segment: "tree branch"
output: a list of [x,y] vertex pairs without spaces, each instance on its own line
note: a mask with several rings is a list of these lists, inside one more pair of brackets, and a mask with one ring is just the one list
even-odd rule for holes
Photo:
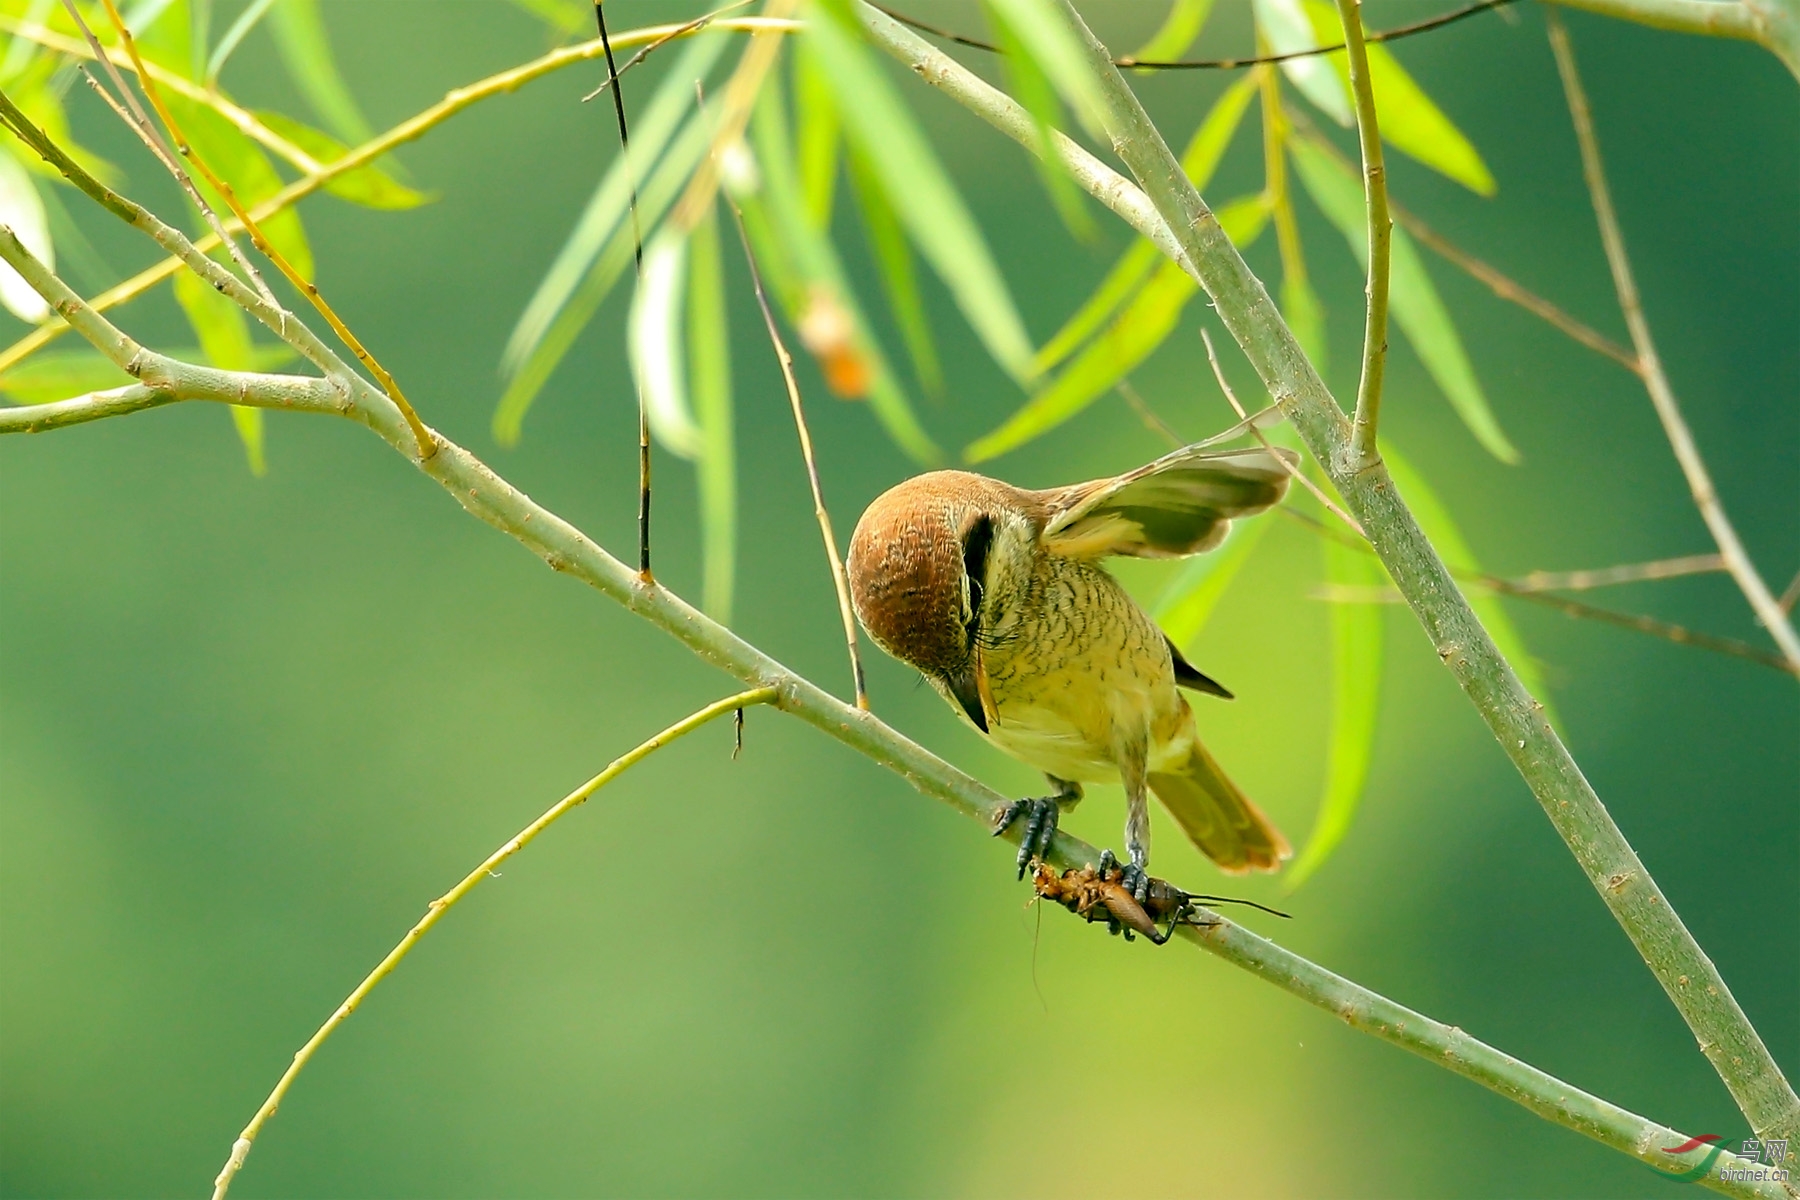
[[1644,312],[1607,183],[1588,104],[1567,32],[1556,9],[1546,9],[1548,30],[1581,153],[1583,168],[1618,299],[1640,366],[1640,374],[1700,514],[1732,575],[1759,621],[1765,627],[1791,666],[1800,672],[1800,638],[1752,562],[1727,514],[1662,366]]
[[[209,399],[337,413],[365,424],[454,497],[466,510],[518,541],[556,570],[573,576],[675,637],[703,660],[755,688],[773,690],[772,703],[899,775],[923,793],[992,829],[1010,801],[887,726],[872,715],[838,700],[614,558],[561,518],[536,504],[463,448],[435,433],[440,452],[422,461],[411,456],[412,436],[397,408],[365,379],[352,375],[348,394],[335,391],[325,380],[240,374],[181,364],[144,350],[84,304],[0,225],[0,255],[110,357],[139,361],[150,388],[173,398]],[[1459,1031],[1414,1012],[1207,911],[1205,928],[1183,931],[1189,940],[1362,1029],[1499,1093],[1558,1124],[1571,1128],[1663,1172],[1696,1167],[1706,1160],[1702,1153],[1669,1154],[1663,1149],[1688,1142],[1687,1136],[1581,1091]],[[1099,850],[1059,830],[1048,858],[1061,866],[1093,866]],[[1721,1179],[1708,1173],[1700,1182],[1726,1195],[1784,1200],[1785,1194],[1774,1183]],[[1020,831],[1015,824],[1002,835],[1016,844]],[[21,422],[0,432],[23,432],[28,422]],[[55,406],[12,410],[20,415]]]
[[1351,438],[1351,468],[1360,471],[1378,462],[1377,433],[1385,370],[1392,224],[1389,214],[1384,161],[1361,14],[1361,0],[1337,0],[1338,15],[1345,31],[1349,75],[1356,114],[1366,201],[1368,257],[1365,333],[1361,373]]
[[213,1200],[223,1200],[264,1125],[272,1118],[297,1077],[328,1037],[352,1014],[383,979],[392,972],[429,930],[503,863],[554,823],[646,756],[729,712],[741,714],[744,707],[771,703],[777,695],[772,687],[739,693],[706,706],[635,747],[551,807],[484,860],[447,893],[428,904],[426,913],[346,998],[295,1055],[278,1082],[233,1145],[227,1160],[214,1182]]
[[[1533,699],[1495,647],[1380,464],[1357,473],[1347,469],[1348,424],[1261,284],[1245,265],[1101,45],[1065,0],[1061,7],[1086,43],[1107,97],[1108,131],[1114,147],[1145,188],[1109,186],[1094,194],[1149,237],[1180,242],[1182,263],[1210,295],[1216,310],[1364,528],[1445,663],[1514,763],[1590,880],[1672,1000],[1758,1135],[1791,1136],[1800,1128],[1800,1103],[1717,970],[1673,911]],[[944,90],[1030,149],[1040,144],[1020,106],[866,4],[856,10],[875,41],[930,82],[953,83]],[[1051,142],[1083,187],[1097,178],[1061,140]],[[1146,199],[1156,215],[1139,224]]]

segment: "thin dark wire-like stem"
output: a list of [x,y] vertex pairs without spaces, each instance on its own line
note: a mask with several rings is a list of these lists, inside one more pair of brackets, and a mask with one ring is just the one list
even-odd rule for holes
[[1383,152],[1361,16],[1361,0],[1336,0],[1338,13],[1345,32],[1349,74],[1357,121],[1366,203],[1368,268],[1367,272],[1365,334],[1361,374],[1350,442],[1350,469],[1360,472],[1378,461],[1377,434],[1386,362],[1391,232]]
[[[616,115],[624,171],[629,190],[629,211],[634,241],[634,260],[637,278],[641,286],[643,267],[643,242],[638,207],[637,183],[630,156],[628,126],[619,75],[605,21],[603,9],[604,0],[594,0],[593,10],[608,72],[606,88],[610,90]],[[638,526],[639,576],[643,583],[655,583],[651,565],[651,447],[648,411],[641,384],[634,379],[638,414],[638,461],[639,483]],[[647,47],[638,57],[648,54],[653,47]]]
[[298,1051],[270,1093],[234,1143],[224,1167],[214,1181],[213,1200],[225,1200],[230,1184],[244,1163],[260,1131],[275,1114],[294,1081],[331,1034],[352,1015],[373,990],[394,971],[416,944],[458,903],[486,879],[497,876],[496,868],[521,850],[556,821],[580,805],[622,773],[657,750],[725,714],[735,713],[740,737],[743,707],[776,702],[778,690],[766,687],[733,695],[706,706],[630,750],[555,804],[502,845],[444,895],[429,903],[425,914],[357,986]]
[[[1148,71],[1169,70],[1236,69],[1265,64],[1274,64],[1332,53],[1346,48],[1346,43],[1341,42],[1298,51],[1242,58],[1195,60],[1142,60],[1129,56],[1111,59],[1114,66]],[[1478,0],[1461,8],[1427,19],[1368,35],[1366,41],[1376,43],[1397,40],[1444,27],[1489,10],[1505,6],[1516,0]],[[880,4],[871,3],[871,7],[904,24],[952,43],[999,54],[1000,48],[992,43],[963,35],[919,20]]]
[[793,368],[792,361],[765,293],[759,268],[743,222],[742,215],[735,202],[728,202],[746,259],[754,292],[783,376],[809,481],[811,492],[837,598],[852,671],[856,707],[865,711],[869,710],[864,669],[861,661],[855,619],[844,562],[839,552],[830,518],[824,499],[813,446]]
[[1646,389],[1686,480],[1695,504],[1730,572],[1755,614],[1796,672],[1800,672],[1800,639],[1749,556],[1727,514],[1660,361],[1643,308],[1609,190],[1588,103],[1568,34],[1556,7],[1545,6],[1545,19],[1579,146],[1584,172],[1619,302],[1635,350]]

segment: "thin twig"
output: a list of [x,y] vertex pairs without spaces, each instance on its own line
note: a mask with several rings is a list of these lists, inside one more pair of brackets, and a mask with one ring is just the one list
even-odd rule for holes
[[[1346,43],[1340,42],[1298,51],[1244,58],[1193,60],[1142,60],[1129,56],[1111,59],[1114,66],[1148,71],[1169,70],[1236,69],[1264,64],[1279,63],[1337,52],[1346,49]],[[1489,10],[1505,6],[1515,0],[1480,0],[1438,16],[1368,35],[1366,40],[1372,43],[1392,41],[1435,30]],[[871,3],[871,7],[906,25],[959,45],[999,54],[1000,48],[992,43],[958,34],[947,29],[926,23],[880,4]]]
[[[371,163],[397,147],[418,138],[476,103],[515,91],[523,85],[572,65],[602,56],[602,47],[597,37],[589,42],[562,48],[447,93],[443,99],[295,182],[251,208],[250,216],[261,222],[325,187],[332,180]],[[717,19],[700,26],[689,23],[645,27],[620,34],[611,43],[622,48],[667,40],[671,30],[684,37],[707,27],[738,32],[798,32],[802,23],[790,19],[774,20],[759,16]],[[104,312],[136,298],[179,271],[182,262],[172,256],[92,298],[94,311]],[[0,375],[68,331],[68,325],[47,321],[0,353]],[[194,243],[202,253],[220,246],[218,235],[209,235]],[[243,226],[234,219],[225,223],[228,231],[240,231]]]
[[[1278,453],[1256,424],[1252,423],[1248,426],[1255,437],[1296,481],[1302,484],[1325,508],[1336,516],[1360,538],[1366,540],[1367,536],[1360,522],[1347,513],[1285,455]],[[1208,332],[1202,327],[1200,332],[1214,376],[1230,405],[1241,419],[1248,422],[1248,415],[1228,383]]]
[[1555,590],[1585,590],[1634,582],[1659,580],[1725,571],[1723,558],[1715,553],[1683,556],[1603,568],[1593,568],[1562,572],[1534,571],[1520,578],[1507,581],[1510,586],[1520,592]]
[[648,755],[721,716],[735,712],[740,719],[745,706],[773,703],[779,694],[776,688],[768,687],[733,695],[704,707],[632,749],[551,807],[501,846],[444,895],[428,904],[426,913],[359,984],[298,1051],[262,1105],[234,1143],[224,1167],[214,1181],[213,1200],[223,1200],[264,1125],[272,1118],[295,1079],[330,1035],[343,1023],[439,920],[506,861],[563,816]]
[[814,450],[793,368],[791,355],[784,342],[765,293],[759,268],[738,206],[727,198],[746,259],[754,292],[783,376],[813,497],[816,517],[824,544],[836,593],[852,671],[856,708],[866,711],[870,708],[846,572],[823,496]]
[[[443,438],[439,454],[426,461],[410,456],[411,436],[393,403],[358,376],[351,394],[341,398],[322,380],[240,374],[184,364],[144,351],[151,370],[178,397],[338,413],[364,424],[471,511],[545,560],[647,619],[711,663],[755,687],[780,689],[776,705],[990,829],[1011,801],[925,750],[864,711],[846,705],[694,609],[668,590],[641,588],[633,571],[549,510],[536,504],[461,447]],[[1583,1134],[1667,1174],[1705,1165],[1719,1158],[1707,1148],[1672,1154],[1664,1151],[1691,1141],[1685,1134],[1613,1105],[1473,1038],[1335,974],[1209,911],[1204,929],[1184,929],[1181,936],[1340,1020],[1492,1090],[1542,1118]],[[86,306],[10,235],[0,230],[0,258],[11,265],[59,311],[67,300],[80,308],[77,327],[111,358],[129,339]],[[1760,1200],[1788,1200],[1775,1183],[1708,1174],[1697,1182],[1723,1194]],[[1098,849],[1059,831],[1048,857],[1058,867],[1092,866],[1100,859]],[[1746,1165],[1733,1157],[1725,1165]]]
[[1800,572],[1797,572],[1785,589],[1777,602],[1784,613],[1790,613],[1800,599]]
[[[627,118],[619,76],[604,18],[603,0],[593,0],[593,11],[608,73],[606,89],[610,90],[616,115],[623,169],[629,192],[628,206],[633,237],[634,261],[637,281],[641,287],[643,278],[643,241],[639,215],[637,183],[630,152]],[[638,420],[638,456],[639,490],[638,521],[639,577],[644,584],[655,584],[651,563],[651,442],[647,403],[641,382],[634,379]],[[652,47],[647,47],[642,53],[647,55]]]
[[1759,621],[1769,633],[1790,665],[1800,672],[1800,637],[1755,567],[1726,514],[1711,477],[1663,369],[1643,309],[1610,194],[1588,104],[1569,38],[1557,8],[1545,7],[1547,27],[1581,153],[1584,173],[1621,310],[1635,348],[1645,386],[1697,507],[1731,573]]
[[1361,15],[1361,0],[1336,0],[1338,15],[1345,31],[1350,82],[1356,114],[1366,201],[1368,266],[1366,292],[1367,300],[1363,360],[1350,445],[1350,469],[1360,472],[1379,460],[1377,438],[1386,356],[1392,222],[1389,216],[1383,151]]
[[[371,372],[402,413],[414,437],[420,458],[429,458],[437,448],[433,439],[390,373],[371,354],[327,302],[316,285],[304,277],[268,239],[239,200],[234,189],[195,152],[160,95],[156,83],[145,68],[134,39],[113,0],[101,0],[123,44],[137,68],[138,81],[183,158],[192,163],[228,205],[258,250],[273,262],[294,287],[309,300],[339,338]],[[274,304],[273,297],[252,269],[251,273],[265,299]],[[214,231],[224,238],[223,228]],[[64,0],[73,9],[73,0]]]
[[1188,443],[1157,414],[1150,407],[1127,378],[1121,378],[1115,386],[1116,390],[1150,431],[1162,437],[1173,447],[1180,448]]

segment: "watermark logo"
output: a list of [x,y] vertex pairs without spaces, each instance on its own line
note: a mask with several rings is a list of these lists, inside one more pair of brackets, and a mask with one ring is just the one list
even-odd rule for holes
[[[1726,1163],[1717,1165],[1716,1178],[1722,1181],[1749,1182],[1786,1182],[1791,1176],[1786,1164],[1789,1148],[1788,1139],[1762,1139],[1748,1137],[1742,1139],[1739,1151]],[[1707,1147],[1707,1152],[1698,1165],[1681,1172],[1656,1170],[1674,1181],[1693,1182],[1712,1175],[1720,1157],[1727,1152],[1730,1143],[1719,1134],[1701,1134],[1680,1145],[1662,1148],[1663,1154],[1682,1155]]]

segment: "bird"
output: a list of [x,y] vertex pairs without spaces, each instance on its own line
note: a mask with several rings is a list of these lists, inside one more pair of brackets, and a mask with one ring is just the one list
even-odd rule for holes
[[[1212,451],[1203,444],[1185,447],[1125,474],[1057,488],[1031,491],[964,470],[937,470],[902,481],[865,509],[852,537],[846,565],[853,607],[862,626],[881,649],[919,671],[960,717],[994,745],[1046,774],[1051,794],[1017,800],[999,812],[995,835],[1026,819],[1017,860],[1021,879],[1028,863],[1047,854],[1061,816],[1083,797],[1082,783],[1122,782],[1126,797],[1124,884],[1142,899],[1149,881],[1149,792],[1154,792],[1195,845],[1227,873],[1277,869],[1292,853],[1285,837],[1227,775],[1203,746],[1184,690],[1230,700],[1232,692],[1195,668],[1100,562],[1108,556],[1183,557],[1218,547],[1233,520],[1262,512],[1282,500],[1297,456],[1282,448]],[[1109,849],[1100,863],[1103,873],[1122,866]]]

